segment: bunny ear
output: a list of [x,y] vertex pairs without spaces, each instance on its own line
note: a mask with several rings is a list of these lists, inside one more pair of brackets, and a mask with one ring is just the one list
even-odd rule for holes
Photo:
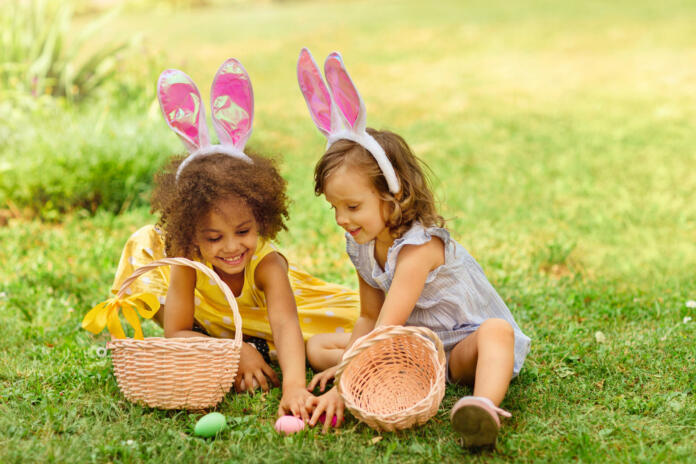
[[181,139],[187,149],[191,153],[210,144],[202,100],[199,92],[195,84],[189,76],[178,70],[170,69],[165,71],[159,76],[157,89],[159,102],[165,119],[168,125]]
[[221,65],[216,74],[211,89],[211,110],[214,127],[222,145],[229,144],[242,151],[252,131],[254,107],[253,89],[248,74],[240,62],[234,58],[230,58]]
[[347,72],[340,54],[337,52],[332,52],[327,58],[324,65],[324,72],[334,101],[340,110],[349,126],[359,132],[365,130],[366,122],[366,113],[364,104],[356,88]]
[[300,53],[297,65],[297,75],[299,86],[304,97],[314,123],[323,134],[328,137],[331,131],[332,120],[331,113],[332,106],[331,97],[321,75],[318,67],[311,54],[307,48],[303,48]]

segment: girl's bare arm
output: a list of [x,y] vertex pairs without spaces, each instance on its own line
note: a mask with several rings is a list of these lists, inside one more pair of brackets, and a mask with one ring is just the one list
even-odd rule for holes
[[194,322],[194,292],[196,280],[196,274],[195,269],[185,266],[172,266],[170,277],[170,281],[165,304],[165,315],[163,324],[165,337],[169,338],[178,337],[207,337],[204,334],[191,330]]
[[433,270],[444,263],[444,244],[440,239],[434,238],[427,243],[420,245],[405,245],[399,254],[393,280],[380,312],[377,325],[401,325],[405,324],[412,312],[423,290],[428,274]]
[[278,360],[283,374],[282,383],[283,397],[281,401],[279,413],[288,412],[301,416],[306,420],[308,416],[305,410],[305,403],[309,394],[306,390],[305,363],[305,348],[298,317],[296,304],[287,274],[288,264],[280,254],[273,252],[264,257],[256,268],[255,279],[256,285],[265,293],[270,325],[278,355]]
[[374,328],[379,315],[380,310],[385,300],[385,296],[382,291],[367,284],[356,270],[359,283],[360,307],[360,315],[354,326],[352,333],[346,348],[350,347],[356,339],[370,332]]

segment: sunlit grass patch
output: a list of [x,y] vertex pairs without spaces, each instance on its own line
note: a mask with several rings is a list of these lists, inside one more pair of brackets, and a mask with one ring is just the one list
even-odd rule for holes
[[[696,70],[693,66],[696,10],[689,2],[563,2],[532,0],[495,4],[478,0],[465,2],[261,2],[141,15],[129,12],[104,32],[117,37],[145,29],[148,53],[192,75],[206,100],[214,70],[228,55],[240,58],[251,75],[256,97],[255,126],[248,146],[278,158],[292,201],[289,228],[277,240],[291,261],[325,279],[356,287],[355,273],[344,251],[344,239],[325,200],[314,196],[311,174],[326,142],[311,124],[294,76],[298,48],[308,45],[320,62],[329,51],[339,49],[367,104],[369,124],[401,133],[432,170],[434,189],[451,233],[478,261],[532,341],[532,351],[502,406],[512,411],[494,452],[472,453],[461,449],[448,422],[448,409],[467,388],[449,387],[439,413],[423,428],[382,436],[351,419],[341,432],[322,437],[315,429],[284,439],[272,430],[280,394],[278,389],[265,396],[228,395],[218,408],[232,425],[216,440],[195,439],[190,433],[200,413],[158,411],[128,403],[118,390],[109,359],[102,354],[107,335],[94,337],[78,327],[86,310],[107,297],[122,246],[134,230],[157,219],[146,212],[150,177],[165,158],[183,149],[161,120],[149,80],[124,108],[118,99],[94,102],[92,107],[53,108],[48,114],[0,102],[4,149],[0,149],[0,185],[17,185],[18,198],[31,198],[30,186],[49,188],[58,204],[75,205],[99,189],[112,191],[111,206],[49,215],[53,222],[19,219],[8,213],[0,230],[0,456],[1,462],[52,461],[415,462],[693,462],[696,308],[696,164]],[[146,334],[159,336],[162,330],[146,322]]]

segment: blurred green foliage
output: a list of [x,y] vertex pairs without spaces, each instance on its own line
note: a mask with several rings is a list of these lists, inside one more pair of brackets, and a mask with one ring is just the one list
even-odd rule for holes
[[0,204],[4,204],[17,215],[58,220],[61,214],[78,209],[93,213],[99,210],[118,212],[129,205],[146,203],[153,175],[165,158],[180,149],[161,125],[159,118],[143,118],[133,112],[110,107],[106,102],[78,109],[46,98],[23,100],[23,105],[0,103],[0,135],[6,142],[0,153]]
[[87,97],[115,75],[120,54],[133,48],[139,39],[136,35],[130,41],[102,42],[97,50],[87,53],[86,46],[94,37],[118,12],[114,9],[109,10],[89,22],[77,32],[72,31],[74,12],[73,2],[62,0],[29,0],[20,2],[7,2],[0,11],[0,85],[3,89],[30,93],[35,96],[45,94],[77,100]]
[[[10,2],[0,10],[0,140],[0,209],[16,215],[56,220],[61,214],[73,210],[118,212],[125,206],[147,202],[145,197],[161,154],[171,154],[171,144],[164,146],[151,136],[146,139],[143,132],[152,132],[153,119],[143,118],[155,96],[154,85],[143,85],[155,81],[160,65],[158,55],[136,46],[139,41],[137,34],[126,40],[106,38],[103,30],[115,17],[117,9],[75,19],[74,8],[81,9],[78,1],[28,0],[21,2]],[[132,58],[136,49],[140,52],[136,63]],[[73,28],[75,21],[82,27]]]

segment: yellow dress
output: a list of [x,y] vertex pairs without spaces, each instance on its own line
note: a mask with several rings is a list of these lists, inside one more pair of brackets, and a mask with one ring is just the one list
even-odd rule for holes
[[[356,291],[318,279],[290,264],[288,274],[289,280],[295,296],[301,330],[305,341],[315,334],[333,332],[351,332],[359,314],[359,297]],[[236,300],[243,323],[242,330],[244,334],[265,339],[272,342],[272,338],[264,293],[255,286],[254,277],[257,265],[267,254],[278,250],[270,241],[260,239],[255,253],[246,267],[243,288]],[[194,302],[195,306],[194,319],[212,336],[223,338],[234,338],[234,327],[231,311],[223,293],[209,277],[197,270]],[[163,232],[155,226],[148,225],[135,232],[128,240],[123,250],[112,288],[114,293],[119,289],[123,281],[139,267],[166,256]],[[137,279],[130,287],[128,293],[143,292],[154,293],[164,305],[169,282],[170,266],[161,266]],[[203,263],[211,267],[211,263]]]

